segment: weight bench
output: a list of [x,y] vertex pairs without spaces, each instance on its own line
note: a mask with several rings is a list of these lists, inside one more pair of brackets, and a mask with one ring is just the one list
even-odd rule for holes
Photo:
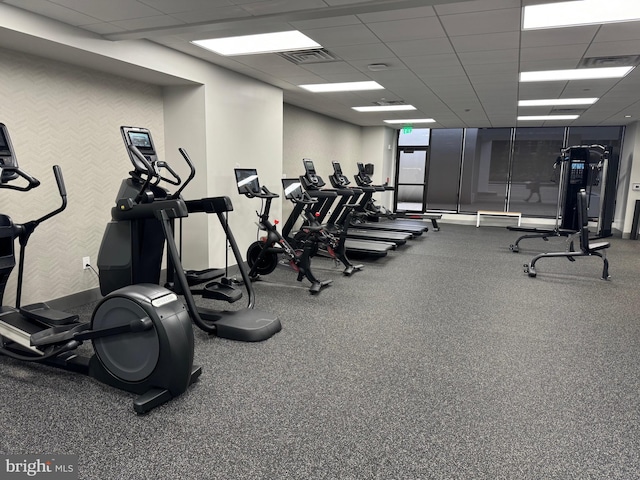
[[578,221],[581,228],[575,235],[579,235],[580,251],[570,251],[573,249],[563,252],[555,252],[539,254],[533,258],[529,264],[524,264],[524,271],[531,277],[536,277],[537,273],[535,267],[536,262],[542,258],[555,258],[562,257],[574,262],[576,257],[591,256],[599,256],[603,261],[602,279],[609,280],[608,265],[608,261],[604,253],[599,252],[610,247],[610,242],[590,242],[589,235],[588,223],[587,198],[585,189],[581,189],[578,193],[577,203],[578,215]]
[[495,216],[514,217],[518,217],[518,226],[522,225],[521,224],[521,218],[522,214],[519,212],[509,212],[497,211],[477,210],[477,216],[476,227],[480,227],[480,219],[482,215],[487,216]]

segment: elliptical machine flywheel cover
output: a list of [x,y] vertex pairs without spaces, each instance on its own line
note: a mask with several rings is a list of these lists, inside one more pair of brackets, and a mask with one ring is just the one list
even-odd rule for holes
[[155,308],[151,305],[153,300],[139,290],[139,284],[117,290],[104,299],[95,310],[91,323],[91,328],[95,330],[129,324],[147,316],[152,320],[154,327],[140,332],[130,332],[93,339],[93,344],[96,355],[106,370],[120,380],[135,383],[143,381],[153,373],[156,368],[160,354],[160,342],[155,325],[160,321]]

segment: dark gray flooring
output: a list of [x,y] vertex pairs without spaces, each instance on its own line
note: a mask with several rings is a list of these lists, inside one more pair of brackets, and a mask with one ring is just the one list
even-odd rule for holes
[[[133,414],[130,395],[80,376],[0,358],[1,452],[13,454],[79,454],[81,479],[625,479],[640,478],[640,242],[611,238],[609,283],[600,279],[602,262],[597,258],[540,260],[535,280],[523,273],[522,264],[540,251],[564,248],[563,239],[522,241],[519,255],[507,249],[517,236],[503,228],[443,224],[441,232],[431,232],[378,262],[366,262],[366,270],[350,278],[342,277],[326,259],[315,262],[317,277],[334,279],[334,285],[314,298],[283,268],[256,285],[259,307],[280,315],[284,330],[265,343],[247,344],[212,338],[196,330],[196,361],[205,369],[201,378],[186,394],[142,417]],[[268,282],[288,283],[292,287],[282,288]]]

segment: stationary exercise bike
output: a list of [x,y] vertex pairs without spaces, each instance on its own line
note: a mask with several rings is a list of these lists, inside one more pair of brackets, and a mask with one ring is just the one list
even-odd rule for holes
[[[272,273],[278,265],[280,255],[287,259],[292,269],[297,272],[297,281],[307,278],[311,284],[309,290],[311,294],[316,294],[331,284],[332,280],[319,281],[311,271],[311,257],[316,253],[318,248],[319,236],[323,230],[323,226],[306,226],[302,229],[305,237],[300,237],[296,249],[287,241],[277,229],[277,222],[271,223],[269,219],[271,201],[280,196],[260,185],[256,169],[235,169],[238,192],[250,198],[259,198],[265,201],[262,212],[258,213],[259,221],[259,229],[266,232],[266,236],[252,243],[249,247],[247,253],[247,262],[250,268],[249,277],[256,280],[261,275],[266,275]],[[312,204],[317,200],[309,200]]]
[[[194,345],[192,326],[185,308],[174,293],[157,285],[141,284],[117,290],[100,301],[94,311],[90,322],[81,322],[78,316],[52,309],[45,303],[21,306],[21,300],[26,246],[31,235],[40,224],[63,211],[68,203],[61,168],[54,165],[53,170],[62,202],[61,206],[40,218],[21,224],[14,223],[8,215],[0,214],[0,304],[2,302],[7,281],[15,265],[14,242],[18,239],[20,248],[16,301],[16,307],[0,306],[0,354],[20,361],[41,363],[88,375],[111,386],[140,395],[134,402],[134,411],[144,413],[184,392],[201,375],[201,368],[193,365]],[[40,182],[19,168],[6,127],[0,123],[0,189],[9,189],[24,192],[40,186]],[[77,349],[83,342],[91,340],[95,354],[88,357],[79,355]],[[14,181],[20,179],[26,181],[26,185],[14,185]]]

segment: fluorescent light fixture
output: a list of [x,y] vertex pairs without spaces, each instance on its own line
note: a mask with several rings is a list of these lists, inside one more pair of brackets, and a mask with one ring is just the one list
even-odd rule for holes
[[385,123],[394,124],[407,124],[428,123],[436,123],[435,119],[429,118],[426,118],[422,119],[400,119],[384,120]]
[[191,41],[195,45],[225,56],[243,55],[312,49],[322,47],[317,43],[302,33],[294,30],[290,31],[262,34],[249,35]]
[[416,107],[409,105],[388,105],[386,106],[367,106],[353,107],[351,108],[359,112],[377,112],[398,111],[403,111],[416,110]]
[[583,0],[579,1],[571,1],[549,4],[533,5],[524,7],[523,24],[522,30],[552,28],[633,21],[640,21],[640,3],[636,0]]
[[520,100],[517,105],[521,107],[530,106],[556,106],[579,105],[591,105],[595,103],[600,99],[597,98],[569,98],[565,99],[550,99],[528,100]]
[[539,116],[518,116],[517,119],[519,121],[537,121],[558,120],[573,120],[577,119],[580,115],[541,115]]
[[573,80],[594,79],[621,78],[625,76],[636,67],[632,66],[626,66],[624,67],[586,68],[565,70],[533,71],[520,73],[520,82],[551,81],[562,81]]
[[298,85],[302,88],[315,93],[332,92],[358,91],[375,90],[385,89],[383,86],[374,81],[362,81],[360,82],[352,82],[334,83],[316,84]]

